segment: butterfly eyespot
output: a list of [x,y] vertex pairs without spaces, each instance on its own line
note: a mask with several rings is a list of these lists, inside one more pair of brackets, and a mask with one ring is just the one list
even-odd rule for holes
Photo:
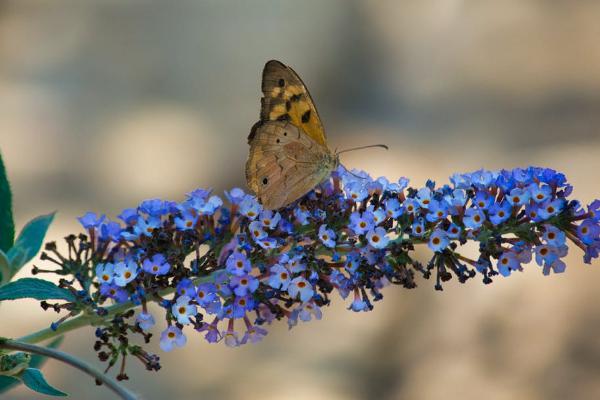
[[280,143],[280,139],[278,137],[276,140],[276,143]]
[[264,185],[268,184],[268,178],[264,177],[266,178],[263,178],[262,182]]
[[284,132],[283,135],[286,136],[287,136],[287,132]]
[[280,87],[284,87],[285,85],[285,80],[282,78],[278,80],[278,86]]
[[303,123],[307,123],[310,119],[311,110],[307,110],[302,116],[301,119]]

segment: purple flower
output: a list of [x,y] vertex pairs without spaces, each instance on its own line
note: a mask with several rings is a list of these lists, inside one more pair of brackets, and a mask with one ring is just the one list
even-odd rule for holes
[[178,347],[183,347],[187,341],[186,337],[181,330],[175,326],[170,326],[161,333],[160,346],[163,351],[170,352],[173,348]]
[[200,306],[205,307],[218,300],[217,293],[216,295],[217,289],[215,285],[211,283],[203,283],[198,286],[196,293],[196,300]]
[[102,283],[100,286],[100,293],[104,296],[110,298],[114,300],[118,303],[122,303],[127,301],[129,296],[127,291],[120,287],[114,284],[110,284]]
[[244,254],[237,252],[233,252],[228,258],[226,262],[226,268],[228,272],[234,275],[238,276],[242,276],[246,275],[251,272],[252,267],[249,261]]
[[230,203],[233,204],[239,204],[243,201],[246,196],[245,192],[242,189],[238,188],[234,188],[229,191],[225,191],[225,196]]
[[266,232],[263,229],[263,225],[261,221],[254,221],[249,224],[249,229],[248,227],[251,237],[256,241],[258,241],[268,236]]
[[236,296],[244,296],[247,294],[255,292],[259,285],[259,281],[254,277],[250,275],[245,275],[241,276],[233,276],[230,283],[233,289]]

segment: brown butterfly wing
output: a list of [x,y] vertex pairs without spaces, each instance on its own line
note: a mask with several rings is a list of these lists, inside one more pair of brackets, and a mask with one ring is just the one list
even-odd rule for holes
[[[272,60],[266,63],[263,71],[262,86],[263,97],[261,101],[261,110],[260,117],[261,121],[288,121],[302,130],[316,142],[326,147],[326,139],[323,127],[315,106],[307,88],[297,74],[291,68],[276,60]],[[253,139],[251,133],[249,140]]]
[[250,143],[251,147],[249,157],[246,166],[246,176],[248,185],[254,192],[263,206],[268,209],[277,209],[287,205],[306,194],[327,177],[335,167],[332,156],[328,148],[320,144],[290,122],[284,121],[269,121],[254,126],[253,131],[254,136]]

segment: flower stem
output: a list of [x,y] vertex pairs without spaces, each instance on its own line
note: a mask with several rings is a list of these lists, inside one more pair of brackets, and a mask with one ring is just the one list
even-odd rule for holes
[[98,371],[88,364],[81,360],[67,353],[52,348],[44,347],[9,339],[2,338],[0,341],[0,349],[5,349],[25,352],[40,355],[58,360],[80,370],[101,382],[116,393],[121,399],[128,400],[136,400],[138,397],[120,384],[113,378]]

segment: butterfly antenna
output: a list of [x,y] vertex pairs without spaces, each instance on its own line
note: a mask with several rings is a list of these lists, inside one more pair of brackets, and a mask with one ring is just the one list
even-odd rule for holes
[[363,146],[351,148],[342,150],[338,152],[335,153],[338,155],[347,152],[358,150],[366,149],[369,148],[373,148],[377,147],[387,149],[385,150],[389,150],[388,146],[383,144],[377,144],[373,145]]

